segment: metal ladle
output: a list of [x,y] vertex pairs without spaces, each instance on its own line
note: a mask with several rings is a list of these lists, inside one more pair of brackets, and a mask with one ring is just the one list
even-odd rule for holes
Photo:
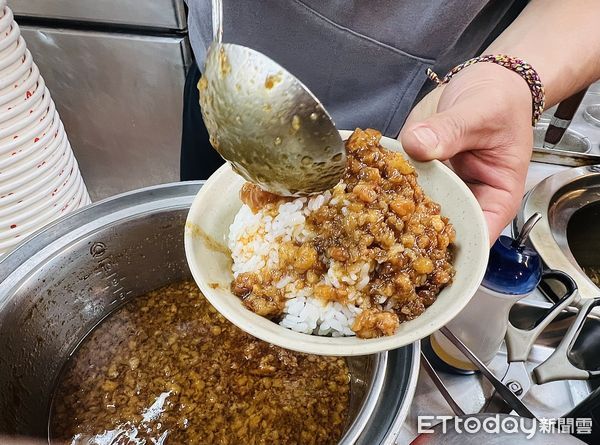
[[243,46],[222,42],[222,0],[212,0],[213,41],[208,50],[202,77],[198,85],[202,115],[213,146],[223,158],[230,162],[234,170],[246,179],[273,193],[288,196],[301,196],[326,190],[338,183],[344,173],[346,165],[346,154],[344,144],[331,118],[321,103],[300,81],[281,66],[263,54]]

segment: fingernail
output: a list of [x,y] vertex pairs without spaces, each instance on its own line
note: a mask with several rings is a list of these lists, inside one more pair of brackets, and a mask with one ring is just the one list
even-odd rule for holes
[[412,131],[414,135],[421,144],[427,149],[432,151],[436,149],[438,145],[439,141],[437,136],[434,131],[427,127],[418,127]]

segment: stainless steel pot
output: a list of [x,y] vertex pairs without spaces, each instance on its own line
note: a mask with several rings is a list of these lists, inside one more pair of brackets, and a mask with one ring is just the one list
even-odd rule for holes
[[580,295],[585,298],[592,298],[600,296],[600,291],[584,272],[581,267],[591,266],[600,267],[600,164],[566,170],[553,175],[541,182],[527,194],[523,202],[522,208],[513,225],[513,232],[518,232],[526,220],[536,212],[541,214],[542,218],[531,233],[529,239],[548,267],[564,271],[574,279],[578,287]]
[[[183,229],[188,209],[202,183],[172,184],[148,188],[111,198],[74,213],[50,225],[32,237],[0,262],[0,434],[16,434],[40,438],[47,437],[47,422],[51,397],[62,365],[84,336],[108,314],[129,299],[174,281],[190,278],[183,247]],[[414,392],[418,371],[419,345],[415,344],[388,353],[347,359],[352,376],[351,387],[350,418],[342,443],[391,443],[403,422]]]
[[[600,317],[600,290],[584,272],[583,267],[600,267],[600,234],[598,220],[600,216],[600,165],[595,165],[566,170],[553,175],[541,182],[529,192],[525,198],[520,212],[513,226],[513,232],[518,231],[529,217],[537,212],[543,216],[530,234],[529,240],[540,255],[547,267],[565,272],[575,281],[578,291],[569,311],[578,313],[575,320],[564,336],[564,340],[544,364],[545,368],[543,380],[548,381],[560,379],[588,379],[599,374],[597,354],[598,335],[587,320],[590,314],[596,318]],[[553,293],[561,296],[565,290],[560,288]]]

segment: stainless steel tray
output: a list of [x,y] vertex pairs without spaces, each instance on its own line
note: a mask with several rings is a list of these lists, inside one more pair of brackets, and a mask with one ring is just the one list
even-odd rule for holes
[[[533,387],[522,401],[540,418],[557,418],[565,414],[583,400],[599,384],[592,381],[559,381]],[[425,372],[421,369],[416,392],[406,420],[396,440],[397,445],[408,445],[417,435],[419,416],[455,415]],[[476,413],[483,408],[493,391],[492,385],[478,373],[471,375],[458,375],[437,371],[452,396],[456,400],[466,413]],[[548,357],[557,345],[572,320],[573,312],[567,312],[548,326],[532,350],[528,367],[532,369]],[[522,325],[538,318],[544,310],[552,306],[538,291],[516,305],[511,312],[511,320],[517,325]],[[507,366],[506,353],[503,348],[489,366],[497,376],[502,376]],[[584,329],[586,337],[596,336],[600,337],[600,319],[591,316]]]
[[[600,84],[591,86],[584,98],[571,123],[569,130],[575,135],[584,136],[586,144],[589,144],[589,150],[585,153],[581,153],[565,150],[541,148],[541,142],[537,141],[534,146],[532,161],[570,166],[579,166],[596,164],[600,164],[600,126],[596,125],[584,117],[586,108],[595,105],[600,104]],[[555,110],[555,107],[548,109],[543,115],[537,127],[542,128],[547,126]]]

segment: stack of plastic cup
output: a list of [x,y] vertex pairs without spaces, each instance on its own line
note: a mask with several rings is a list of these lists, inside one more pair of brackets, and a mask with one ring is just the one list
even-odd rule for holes
[[90,199],[62,123],[50,95],[14,20],[12,11],[6,5],[6,0],[0,0],[0,256],[9,251],[26,237],[53,220],[68,212],[90,203]]

